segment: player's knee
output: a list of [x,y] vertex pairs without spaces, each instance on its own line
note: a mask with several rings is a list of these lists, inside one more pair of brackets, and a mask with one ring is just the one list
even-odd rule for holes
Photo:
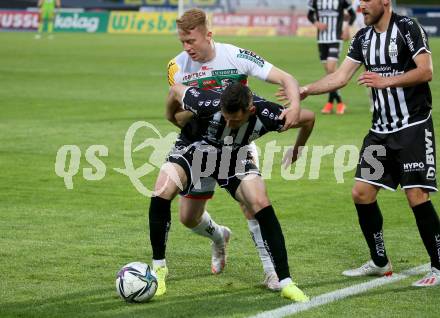
[[354,203],[363,204],[368,204],[374,202],[376,199],[375,192],[374,194],[360,187],[353,186],[352,191],[352,198],[354,202]]
[[414,188],[410,189],[406,189],[405,192],[410,207],[414,207],[425,202],[430,199],[429,198],[429,194],[426,190],[419,188]]
[[270,205],[271,204],[268,197],[266,196],[261,196],[257,198],[256,198],[254,202],[252,204],[252,209],[254,213],[255,213]]
[[160,197],[164,199],[171,200],[176,196],[178,192],[178,188],[174,184],[169,182],[163,181],[163,179],[158,179],[155,185],[154,191],[154,195]]
[[186,213],[180,213],[179,215],[179,219],[182,224],[186,227],[191,228],[195,227],[199,223],[193,215]]

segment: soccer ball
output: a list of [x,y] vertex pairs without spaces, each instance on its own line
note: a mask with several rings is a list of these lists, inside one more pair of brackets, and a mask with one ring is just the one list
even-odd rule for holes
[[128,302],[133,302],[137,303],[149,301],[154,295],[157,289],[157,278],[156,274],[150,266],[144,263],[138,262],[132,262],[122,267],[118,273],[116,279],[116,290],[121,298]]

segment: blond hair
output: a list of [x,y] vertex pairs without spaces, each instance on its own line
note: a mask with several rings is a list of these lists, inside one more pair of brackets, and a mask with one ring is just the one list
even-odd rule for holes
[[177,28],[187,33],[194,29],[198,27],[204,28],[205,30],[209,30],[209,22],[206,14],[203,10],[196,8],[185,11],[184,13],[180,18],[176,20]]

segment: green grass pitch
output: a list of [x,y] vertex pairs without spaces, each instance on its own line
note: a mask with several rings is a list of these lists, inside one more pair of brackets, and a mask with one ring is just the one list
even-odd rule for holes
[[[177,130],[164,119],[164,102],[167,91],[166,64],[182,49],[175,36],[134,36],[57,34],[54,40],[35,40],[31,33],[0,33],[0,317],[245,317],[290,303],[261,287],[262,270],[244,219],[236,203],[222,190],[218,190],[208,209],[217,222],[230,226],[234,234],[229,249],[229,263],[224,273],[218,276],[210,275],[210,246],[207,240],[193,235],[178,222],[177,203],[173,203],[173,223],[168,242],[167,259],[170,272],[167,295],[142,305],[128,305],[117,297],[114,286],[115,274],[122,265],[132,261],[152,262],[147,230],[147,212],[149,200],[137,192],[128,178],[112,169],[124,167],[124,135],[132,123],[142,120],[150,122],[164,135]],[[354,171],[345,173],[345,183],[337,183],[333,171],[333,155],[322,159],[319,179],[309,180],[310,159],[304,177],[296,181],[282,180],[278,165],[274,166],[271,179],[267,180],[268,192],[282,225],[287,245],[291,270],[295,281],[312,297],[363,282],[370,279],[348,279],[339,274],[345,269],[359,265],[368,259],[368,252],[360,231],[351,198]],[[409,286],[417,277],[411,278],[302,313],[300,317],[438,317],[440,288],[416,289]],[[371,118],[366,90],[353,81],[341,92],[349,110],[343,117],[319,115],[327,96],[310,97],[302,105],[317,112],[316,126],[309,144],[317,146],[360,145],[370,125]],[[379,199],[384,217],[384,230],[387,249],[397,273],[429,261],[403,193],[400,189],[397,193],[381,192]],[[255,51],[276,65],[290,72],[303,84],[323,76],[314,39],[288,38],[229,38],[218,37],[218,41],[229,42]],[[62,179],[55,174],[54,168],[57,151],[62,145],[77,145],[82,152],[78,174],[73,177],[73,190],[67,190]],[[89,181],[83,178],[83,168],[92,168],[85,158],[86,148],[96,144],[108,147],[108,157],[100,157],[107,169],[103,180]],[[430,39],[435,71],[431,87],[433,95],[433,115],[438,131],[440,127],[440,93],[439,74],[440,40]],[[291,144],[296,136],[294,130],[280,135],[272,133],[257,141],[260,146],[275,139],[281,147]],[[250,86],[263,97],[273,97],[277,87],[251,79]],[[133,154],[135,167],[144,164],[151,148]],[[151,189],[158,169],[141,179]],[[138,144],[148,136],[147,130],[137,133],[134,144]],[[440,211],[440,198],[434,194],[433,201]],[[278,153],[275,164],[282,159]]]

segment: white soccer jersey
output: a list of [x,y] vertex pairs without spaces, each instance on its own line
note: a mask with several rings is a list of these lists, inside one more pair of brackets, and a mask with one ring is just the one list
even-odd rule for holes
[[215,52],[215,57],[210,61],[203,63],[193,61],[186,52],[182,52],[169,62],[168,67],[168,79],[169,85],[180,83],[190,86],[196,86],[202,88],[220,88],[224,87],[231,82],[239,81],[247,85],[247,76],[252,76],[265,81],[272,67],[272,65],[250,50],[242,49],[233,45],[214,42]]

